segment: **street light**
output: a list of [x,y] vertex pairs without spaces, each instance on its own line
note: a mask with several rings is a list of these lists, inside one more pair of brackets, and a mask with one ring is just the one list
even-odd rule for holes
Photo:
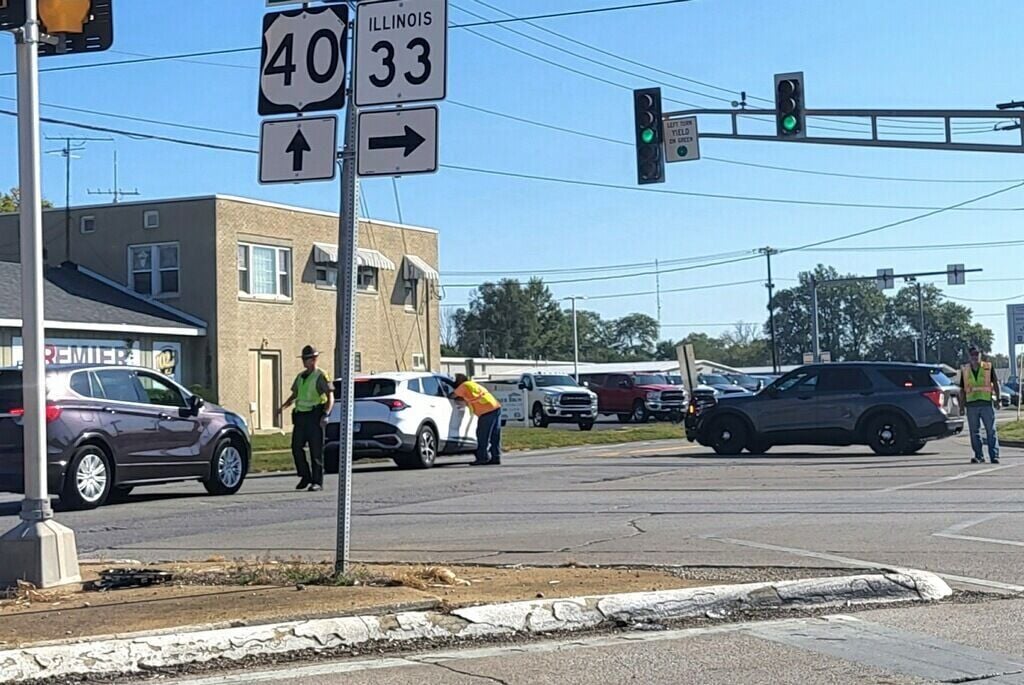
[[574,350],[574,377],[577,383],[579,383],[579,349],[578,332],[577,317],[576,300],[586,300],[586,296],[571,296],[562,299],[562,301],[571,301],[572,305],[573,338]]

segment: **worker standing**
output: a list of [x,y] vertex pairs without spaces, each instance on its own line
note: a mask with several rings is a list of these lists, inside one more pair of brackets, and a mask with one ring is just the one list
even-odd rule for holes
[[467,404],[477,417],[477,428],[476,432],[477,444],[476,459],[472,465],[500,465],[501,461],[501,404],[488,390],[478,383],[468,379],[465,374],[456,374],[455,379],[455,397]]
[[[323,458],[324,432],[334,401],[332,387],[325,374],[318,366],[319,353],[313,346],[307,345],[302,349],[301,358],[305,368],[294,380],[289,397],[282,406],[282,412],[294,403],[295,407],[292,414],[293,428],[291,446],[297,473],[300,478],[296,490],[322,491],[323,487],[324,462]],[[308,462],[305,451],[307,444],[309,451]]]
[[988,452],[991,463],[999,464],[999,445],[996,429],[995,409],[999,396],[999,384],[991,362],[981,360],[981,352],[977,346],[971,345],[969,349],[970,363],[963,366],[961,370],[960,385],[961,405],[966,407],[967,418],[973,455],[972,463],[984,463],[984,458],[980,429],[983,422],[986,433]]

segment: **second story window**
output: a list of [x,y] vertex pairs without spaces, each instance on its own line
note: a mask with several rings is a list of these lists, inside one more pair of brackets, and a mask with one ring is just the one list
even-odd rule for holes
[[367,292],[376,292],[378,288],[378,269],[374,267],[364,266],[359,266],[357,276],[357,290]]
[[171,297],[179,294],[179,247],[177,243],[160,243],[162,244],[138,245],[129,247],[130,286],[135,292],[145,295],[159,297]]
[[241,295],[259,299],[291,300],[292,295],[292,254],[290,248],[249,244],[240,244],[238,250],[239,291]]

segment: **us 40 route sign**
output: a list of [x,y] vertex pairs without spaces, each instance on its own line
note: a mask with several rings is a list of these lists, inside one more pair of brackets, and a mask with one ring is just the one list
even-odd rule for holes
[[346,64],[345,60],[348,22],[348,6],[343,4],[268,13],[264,18],[258,114],[269,115],[339,110],[345,106]]

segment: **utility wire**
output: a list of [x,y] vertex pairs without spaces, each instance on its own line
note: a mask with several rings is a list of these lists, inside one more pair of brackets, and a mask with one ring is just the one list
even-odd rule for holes
[[522,22],[545,19],[587,15],[624,10],[640,9],[668,5],[682,4],[694,0],[659,0],[655,2],[626,4],[622,5],[585,9],[522,17],[514,17],[498,20],[487,20],[474,23],[455,25],[450,25],[450,29],[455,29],[504,24],[518,22]]

